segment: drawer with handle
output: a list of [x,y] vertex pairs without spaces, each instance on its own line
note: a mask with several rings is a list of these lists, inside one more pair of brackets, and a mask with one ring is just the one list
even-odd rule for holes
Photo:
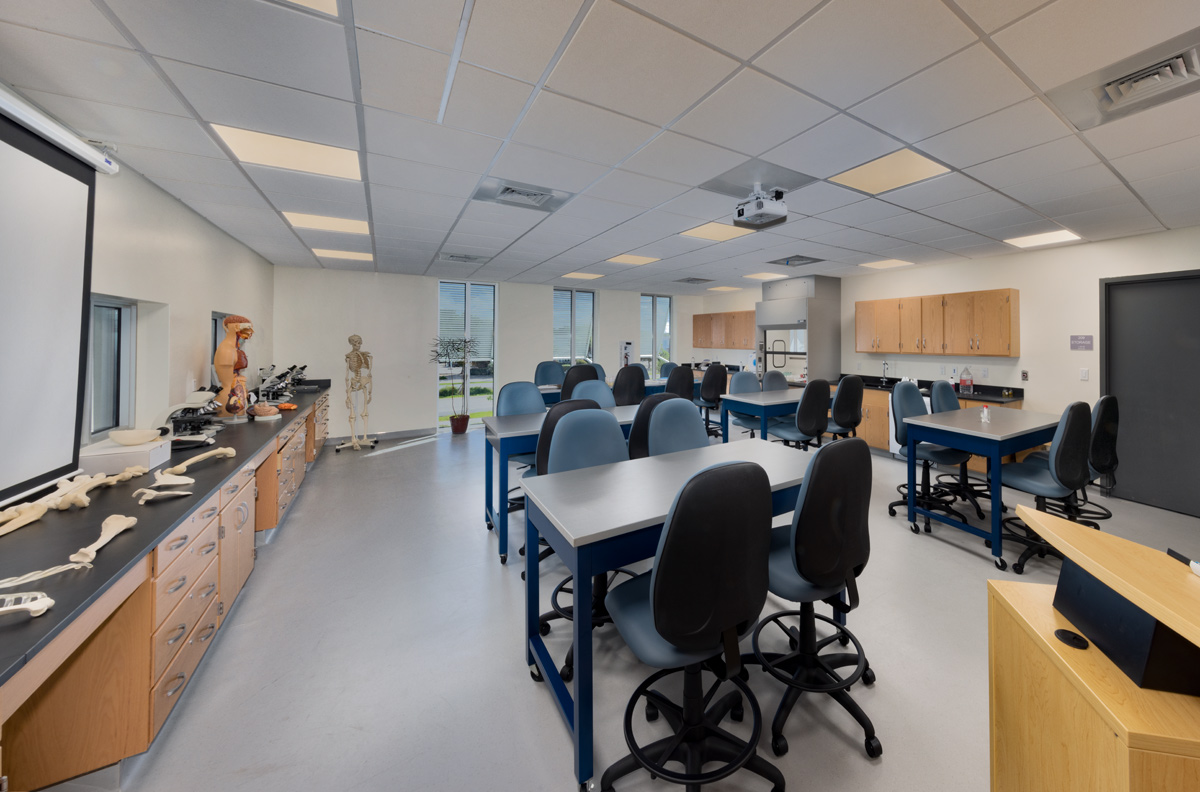
[[255,467],[251,465],[246,465],[229,481],[220,487],[220,500],[219,505],[220,509],[224,509],[226,505],[238,499],[241,489],[246,485],[254,481]]
[[161,575],[174,560],[180,556],[218,514],[220,509],[220,492],[213,494],[164,540],[155,548],[152,574],[156,576]]
[[155,737],[182,694],[218,629],[218,603],[213,600],[186,639],[175,658],[151,691],[152,721],[151,740]]
[[152,639],[153,663],[152,681],[157,681],[186,642],[187,638],[208,606],[219,597],[219,566],[214,559],[190,587],[183,599],[158,628]]
[[187,595],[191,587],[206,569],[211,561],[218,556],[218,523],[214,519],[172,564],[154,580],[155,594],[155,630],[161,625],[167,617]]

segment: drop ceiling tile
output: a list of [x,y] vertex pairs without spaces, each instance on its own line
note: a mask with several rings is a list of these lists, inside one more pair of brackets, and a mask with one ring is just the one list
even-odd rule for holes
[[650,144],[622,164],[623,169],[649,176],[688,185],[696,185],[713,178],[750,160],[748,156],[682,136],[673,132],[664,132]]
[[158,63],[204,120],[209,122],[351,149],[359,148],[359,133],[356,111],[353,103],[209,69],[160,58]]
[[1061,173],[1056,173],[1036,179],[1005,187],[1005,193],[1026,204],[1031,204],[1120,185],[1119,181],[1105,165],[1097,164]]
[[406,255],[414,259],[423,258],[427,259],[435,254],[441,246],[444,239],[436,242],[425,242],[388,237],[376,237],[375,242],[376,252],[381,255]]
[[0,22],[0,73],[5,81],[23,92],[29,89],[182,116],[188,112],[138,53],[129,50],[82,41]]
[[1194,93],[1085,131],[1084,135],[1103,155],[1111,160],[1138,152],[1158,147],[1194,136],[1196,129],[1195,119],[1200,117],[1200,93]]
[[704,220],[711,220],[728,215],[732,215],[736,203],[728,196],[697,188],[673,199],[660,207],[663,211]]
[[823,178],[837,174],[887,154],[902,147],[901,143],[841,113],[810,130],[763,154],[761,158],[807,174]]
[[375,154],[368,154],[367,158],[369,179],[372,183],[441,195],[445,195],[466,198],[473,194],[480,179],[480,174],[447,168]]
[[1132,203],[1119,206],[1102,208],[1054,218],[1059,224],[1087,239],[1111,238],[1142,231],[1161,230],[1162,226],[1141,203]]
[[420,228],[413,228],[377,222],[373,224],[373,231],[378,245],[385,239],[395,240],[413,243],[423,243],[439,245],[446,237],[447,232]]
[[469,219],[500,224],[513,228],[529,229],[546,219],[547,214],[538,210],[519,206],[511,206],[493,202],[477,201],[470,201],[466,209],[463,213],[463,219]]
[[682,3],[671,0],[631,0],[632,4],[665,21],[741,58],[750,58],[818,4],[820,0],[764,0],[754,3],[752,10],[721,0],[692,0]]
[[243,188],[222,186],[184,181],[178,181],[162,178],[154,178],[153,181],[160,187],[186,203],[191,203],[196,201],[226,204],[230,206],[247,207],[268,210],[272,207],[256,190],[251,189],[249,183],[243,180]]
[[456,70],[451,93],[444,118],[444,124],[501,138],[507,137],[523,108],[532,90],[528,84],[465,64],[460,64]]
[[475,0],[461,59],[531,83],[539,80],[570,27],[583,0]]
[[370,236],[308,229],[296,229],[297,234],[303,242],[311,248],[340,250],[370,253],[372,252],[372,242]]
[[[997,243],[993,240],[983,235],[972,233],[966,233],[958,236],[928,242],[927,246],[949,251],[957,252],[982,246],[986,247]],[[1009,252],[1013,252],[1013,247],[1007,247]]]
[[915,210],[921,210],[927,207],[945,203],[989,191],[987,187],[959,173],[949,173],[920,183],[888,192],[882,199]]
[[186,201],[185,203],[201,215],[234,237],[244,234],[270,234],[284,223],[272,208],[261,208],[234,206],[223,203],[214,203],[199,201]]
[[1030,97],[1031,93],[1024,83],[981,43],[970,47],[854,107],[852,112],[857,116],[906,141],[913,143],[998,110]]
[[835,110],[759,72],[748,69],[738,74],[672,126],[673,130],[745,153],[756,156],[834,115]]
[[990,237],[1000,240],[1010,239],[1039,234],[1055,232],[1063,230],[1061,225],[1054,221],[1041,218],[1011,225],[999,226],[989,229],[983,233]]
[[842,225],[814,217],[808,217],[798,216],[780,225],[771,227],[772,232],[779,235],[796,239],[809,239],[815,236],[843,229]]
[[940,240],[950,239],[965,234],[964,230],[960,227],[929,218],[931,225],[910,231],[899,230],[888,234],[911,242],[936,246]]
[[1162,0],[1132,9],[1124,0],[1057,0],[993,36],[993,40],[1035,84],[1044,90],[1056,87],[1133,55],[1200,25],[1200,5],[1191,0]]
[[353,99],[345,29],[339,20],[324,19],[276,4],[238,0],[206,0],[201,4],[188,0],[156,0],[153,13],[147,13],[144,0],[107,0],[109,6],[150,54],[167,56],[178,60],[346,100]]
[[1153,203],[1152,206],[1163,224],[1168,228],[1174,229],[1200,225],[1200,192],[1194,195],[1191,203],[1187,205],[1179,205],[1173,202],[1160,206]]
[[786,194],[785,199],[791,214],[818,215],[829,210],[867,199],[863,194],[840,186],[825,182],[818,182]]
[[1126,179],[1133,181],[1146,179],[1164,175],[1177,171],[1200,167],[1200,137],[1193,137],[1112,160],[1112,164]]
[[[610,0],[600,0],[591,9],[550,76],[547,86],[554,90],[661,126],[678,116],[736,68],[737,62]],[[671,75],[671,79],[659,79],[660,75]]]
[[1033,98],[922,141],[917,148],[955,167],[964,168],[1066,136],[1071,131],[1037,98]]
[[365,195],[363,183],[359,181],[248,164],[242,166],[256,185],[265,192],[284,193],[347,203],[360,203],[364,201]]
[[521,237],[523,242],[557,247],[561,249],[567,249],[587,241],[592,235],[574,234],[546,228],[544,223],[531,229]]
[[1200,168],[1182,169],[1165,175],[1130,182],[1131,186],[1148,200],[1159,201],[1166,199],[1193,195],[1200,184]]
[[448,55],[360,29],[356,31],[362,99],[364,104],[429,120],[437,120],[450,60]]
[[876,233],[908,239],[904,234],[910,234],[935,228],[946,225],[937,220],[915,212],[902,211],[902,213],[881,219],[854,225]]
[[1025,223],[1037,222],[1044,219],[1039,215],[1028,209],[1021,207],[1016,207],[998,212],[957,220],[957,224],[972,231],[994,237],[999,236],[997,229]]
[[463,0],[440,0],[436,3],[425,0],[353,0],[354,20],[355,25],[448,53],[453,49],[463,9]]
[[557,214],[589,218],[614,225],[642,213],[645,208],[598,198],[587,195],[578,195],[558,210]]
[[457,217],[463,209],[466,202],[464,198],[459,197],[435,195],[417,191],[407,190],[379,185],[372,185],[371,192],[372,207],[389,214],[397,212],[423,212],[453,217]]
[[885,4],[867,0],[842,0],[825,6],[755,61],[755,65],[840,107],[846,107],[932,64],[974,41],[976,36],[939,0],[894,0]]
[[959,224],[963,220],[982,216],[1012,209],[1019,208],[1019,204],[1004,196],[994,192],[989,192],[983,194],[924,209],[923,213],[941,220],[955,224]]
[[834,209],[819,215],[820,219],[848,226],[861,227],[871,222],[906,214],[904,209],[877,199],[868,199]]
[[220,158],[225,156],[200,125],[192,119],[32,91],[23,91],[25,96],[84,137],[121,145],[126,144],[201,156]]
[[279,193],[269,192],[266,196],[276,208],[282,212],[294,212],[331,217],[345,218],[365,221],[369,219],[365,200],[355,203],[347,203],[285,193]]
[[19,24],[45,31],[125,47],[130,46],[126,40],[90,0],[39,0],[33,3],[26,0],[0,0],[0,20]]
[[373,206],[373,222],[379,223],[447,232],[454,224],[456,216],[450,215],[398,210],[385,210],[377,206]]
[[959,7],[964,11],[986,32],[990,33],[1038,7],[1046,4],[1048,0],[1004,0],[1004,2],[995,2],[995,0],[956,0]]
[[434,124],[368,107],[365,111],[365,119],[368,151],[389,156],[445,167],[481,173],[485,172],[499,148],[501,141],[495,139]]
[[226,158],[203,157],[129,145],[122,145],[116,159],[136,171],[148,177],[157,177],[234,187],[245,185],[245,178],[235,165]]
[[609,200],[642,207],[653,207],[689,191],[687,186],[622,170],[613,170],[587,190],[587,196]]
[[1028,203],[1032,208],[1042,214],[1051,217],[1126,204],[1138,199],[1124,184],[1117,184],[1112,186],[1080,194],[1075,193],[1062,197]]
[[965,171],[973,177],[995,188],[1003,188],[1056,173],[1099,164],[1099,160],[1084,143],[1074,136],[1069,136],[980,164]]
[[376,262],[376,270],[381,273],[405,275],[423,275],[428,262],[418,263],[406,261],[402,259],[391,257],[386,258],[382,257],[377,257]]
[[842,230],[813,237],[813,241],[823,244],[864,252],[878,252],[898,245],[897,239],[858,229],[848,228]]
[[925,264],[956,259],[957,255],[938,249],[917,244],[902,244],[898,246],[886,249],[880,252],[887,257],[919,264]]
[[538,228],[586,237],[590,237],[603,232],[616,225],[617,222],[597,218],[566,215],[561,212],[555,212],[540,224]]
[[502,179],[509,179],[531,184],[574,193],[582,190],[609,170],[597,164],[513,143],[510,143],[497,160],[489,175]]
[[230,235],[241,241],[253,247],[252,243],[269,243],[278,246],[288,246],[294,249],[308,250],[298,239],[291,228],[277,214],[273,213],[274,220],[268,219]]
[[461,247],[468,247],[489,251],[489,255],[496,253],[510,245],[512,240],[486,236],[460,233],[456,230],[447,237],[443,248],[447,250],[456,250]]
[[512,139],[518,142],[599,163],[613,165],[625,158],[639,146],[649,140],[659,131],[657,127],[547,91],[541,91]]
[[686,237],[677,234],[657,241],[631,251],[635,255],[653,257],[665,260],[691,252],[699,248],[714,244],[709,241]]
[[350,271],[375,272],[375,265],[373,261],[361,261],[348,259],[326,258],[320,260],[322,268],[331,270]]
[[[458,222],[454,228],[456,233],[462,233],[495,238],[503,238],[510,242],[527,233],[530,229],[525,225],[515,226],[508,224],[491,222],[463,217]],[[540,224],[534,228],[540,228]]]

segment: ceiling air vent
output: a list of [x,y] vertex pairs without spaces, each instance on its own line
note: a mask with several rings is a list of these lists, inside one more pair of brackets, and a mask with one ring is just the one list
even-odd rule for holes
[[693,277],[681,279],[674,281],[678,283],[693,285],[698,285],[713,282],[713,280]]
[[790,267],[796,267],[814,264],[823,261],[822,259],[800,255],[795,255],[767,262],[773,264]]
[[539,207],[552,197],[552,193],[516,188],[505,184],[496,196],[496,200],[528,206]]
[[[473,200],[499,204],[510,207],[550,213],[555,211],[572,198],[573,194],[547,187],[488,177],[483,180],[473,196]],[[488,220],[494,222],[503,222],[492,213]]]
[[439,259],[444,262],[463,264],[483,264],[490,260],[489,257],[460,254],[443,254]]
[[1200,79],[1200,58],[1197,48],[1192,48],[1165,61],[1108,83],[1103,88],[1109,110],[1121,108],[1131,104],[1145,101],[1157,94],[1195,80]]

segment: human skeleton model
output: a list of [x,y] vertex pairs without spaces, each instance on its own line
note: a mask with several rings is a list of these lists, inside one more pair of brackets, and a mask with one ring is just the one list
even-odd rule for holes
[[241,374],[248,366],[248,359],[242,348],[245,341],[253,336],[253,326],[248,318],[237,315],[224,317],[223,324],[227,335],[218,346],[214,355],[213,364],[222,387],[217,399],[218,415],[237,418],[243,416],[248,406],[248,397],[245,377]]
[[[350,440],[337,446],[335,450],[339,451],[344,448],[361,449],[363,445],[375,446],[377,439],[369,437],[369,407],[372,397],[372,368],[373,356],[368,352],[361,351],[362,339],[357,335],[351,335],[348,340],[352,350],[346,354],[346,406],[349,411]],[[356,392],[361,394],[359,399],[362,403],[361,414],[363,422],[363,432],[360,438],[356,432],[358,413],[355,396]]]

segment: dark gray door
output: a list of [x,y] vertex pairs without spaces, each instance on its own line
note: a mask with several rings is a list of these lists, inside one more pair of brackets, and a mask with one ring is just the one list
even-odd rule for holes
[[1118,399],[1120,418],[1117,447],[1119,460],[1114,496],[1200,517],[1200,393],[1200,272],[1190,272],[1139,279],[1111,279],[1103,282],[1105,351],[1101,385]]

